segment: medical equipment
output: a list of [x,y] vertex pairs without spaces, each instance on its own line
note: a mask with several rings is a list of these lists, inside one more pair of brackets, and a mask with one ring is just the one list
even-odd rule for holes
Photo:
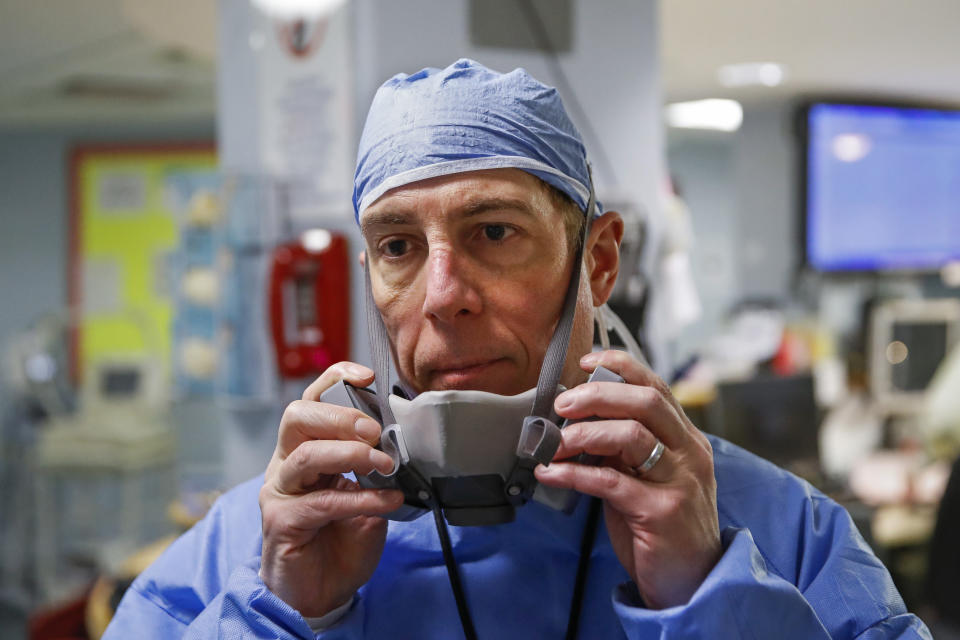
[[167,395],[163,369],[157,359],[148,355],[120,354],[87,362],[78,414],[54,419],[42,433],[37,448],[36,500],[37,512],[36,579],[45,600],[53,601],[85,585],[106,555],[130,551],[171,530],[165,510],[176,490],[175,468],[176,442],[166,415]]
[[918,413],[923,407],[929,385],[938,367],[954,345],[960,344],[960,300],[948,299],[903,299],[884,302],[875,308],[871,317],[870,382],[871,392],[881,410],[888,414],[909,415]]
[[36,576],[35,554],[37,517],[34,487],[37,476],[34,460],[37,438],[51,418],[67,415],[74,410],[76,402],[75,391],[70,378],[69,350],[68,346],[72,327],[67,313],[52,313],[40,317],[24,330],[16,333],[4,344],[0,361],[0,490],[0,561],[0,607],[7,606],[26,612],[34,606],[39,598]]
[[[533,471],[537,464],[548,465],[557,451],[566,421],[558,427],[553,420],[529,415],[537,389],[513,396],[506,396],[474,390],[452,390],[424,392],[409,400],[395,392],[388,399],[397,422],[383,425],[380,447],[394,459],[394,471],[387,475],[375,472],[357,479],[366,488],[398,488],[404,491],[405,505],[386,517],[396,520],[410,520],[420,517],[435,503],[441,507],[448,523],[459,526],[487,525],[513,521],[517,507],[533,499],[559,510],[571,512],[577,503],[577,495],[537,485]],[[321,401],[356,408],[383,422],[375,392],[340,382],[321,395]],[[599,366],[590,377],[590,381],[623,382],[621,377]]]
[[815,401],[813,377],[807,373],[788,376],[760,376],[745,380],[722,381],[717,386],[717,402],[712,411],[719,425],[718,435],[779,465],[799,470],[805,462],[816,461],[818,451],[818,428],[821,420]]

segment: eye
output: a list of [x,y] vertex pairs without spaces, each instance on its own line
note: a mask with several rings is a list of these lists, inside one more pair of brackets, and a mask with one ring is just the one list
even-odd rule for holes
[[502,241],[512,230],[507,228],[505,225],[495,224],[490,224],[488,225],[484,225],[483,229],[484,237],[489,240],[496,242]]
[[408,240],[395,238],[387,241],[380,245],[380,249],[383,254],[389,257],[399,257],[405,254],[409,248]]

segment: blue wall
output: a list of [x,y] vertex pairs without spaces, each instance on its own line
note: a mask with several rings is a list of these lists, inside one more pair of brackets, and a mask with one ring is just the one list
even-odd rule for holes
[[0,344],[42,314],[63,308],[67,299],[67,230],[69,187],[68,163],[71,149],[78,144],[96,142],[210,141],[215,138],[212,120],[208,122],[194,122],[176,126],[75,126],[67,128],[27,130],[0,130]]
[[[67,273],[69,181],[68,165],[71,151],[76,144],[113,142],[214,141],[214,124],[212,120],[174,125],[79,126],[25,130],[0,129],[0,357],[7,341],[37,318],[49,312],[64,309],[67,301]],[[200,475],[217,475],[219,462],[219,431],[212,405],[208,403],[180,403],[174,409],[172,418],[178,427],[181,474],[194,477],[193,469],[201,469]],[[0,388],[0,403],[4,402],[4,389]]]

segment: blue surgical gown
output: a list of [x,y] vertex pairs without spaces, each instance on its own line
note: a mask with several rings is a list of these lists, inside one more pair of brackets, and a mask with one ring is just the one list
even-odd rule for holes
[[[602,521],[592,550],[579,628],[579,638],[862,638],[930,638],[921,620],[908,613],[887,572],[862,539],[845,510],[798,478],[722,440],[712,438],[718,493],[718,507],[724,555],[687,604],[662,610],[647,610],[614,553]],[[136,638],[462,638],[462,633],[432,517],[390,523],[385,548],[378,568],[337,624],[315,635],[300,614],[269,591],[258,577],[262,527],[257,499],[262,477],[240,485],[220,498],[206,518],[175,542],[128,590],[104,639],[109,640]],[[451,527],[450,536],[479,638],[560,638],[564,636],[589,501],[584,500],[570,517],[533,503],[519,510],[515,523],[469,528]]]

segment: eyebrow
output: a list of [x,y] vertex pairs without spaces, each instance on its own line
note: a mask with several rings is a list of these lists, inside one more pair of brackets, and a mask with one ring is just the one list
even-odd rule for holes
[[[467,218],[491,211],[504,210],[513,210],[528,216],[536,216],[529,203],[522,199],[516,198],[479,198],[469,201],[454,211]],[[361,223],[361,233],[365,234],[372,228],[378,226],[401,225],[411,224],[414,216],[407,212],[392,210],[366,213]]]
[[412,216],[408,214],[394,211],[383,211],[381,212],[366,213],[360,223],[361,233],[366,234],[369,229],[376,226],[393,225],[404,225],[411,224]]
[[488,211],[503,210],[514,210],[527,215],[534,216],[534,212],[529,203],[524,200],[517,198],[484,198],[473,201],[471,201],[459,209],[465,217],[474,216]]

